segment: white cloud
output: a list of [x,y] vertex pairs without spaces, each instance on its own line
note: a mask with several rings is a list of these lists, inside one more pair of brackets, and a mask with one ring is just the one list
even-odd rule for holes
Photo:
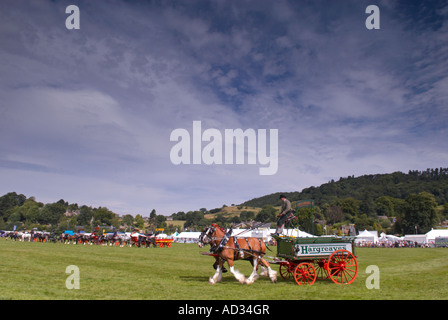
[[[445,105],[447,88],[446,61],[448,52],[446,42],[447,22],[442,20],[438,29],[407,30],[410,17],[393,13],[405,10],[398,5],[381,2],[383,27],[380,31],[367,31],[364,26],[365,12],[359,2],[305,4],[283,1],[211,2],[175,3],[80,2],[81,30],[70,32],[64,28],[64,4],[29,1],[0,6],[0,35],[7,45],[0,47],[1,71],[0,88],[0,157],[1,191],[15,191],[34,195],[40,200],[61,198],[81,204],[102,205],[121,212],[149,213],[152,208],[168,214],[176,211],[218,207],[279,191],[294,191],[344,176],[441,166],[447,158],[446,125],[448,116]],[[169,159],[171,131],[178,128],[191,129],[193,120],[202,120],[203,128],[232,129],[279,129],[279,170],[275,176],[259,176],[258,165],[174,166]],[[437,14],[446,15],[446,9],[440,8]],[[7,13],[13,9],[15,20]]]

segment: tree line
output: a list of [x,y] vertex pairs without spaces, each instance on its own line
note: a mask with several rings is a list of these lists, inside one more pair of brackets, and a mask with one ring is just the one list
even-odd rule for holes
[[278,192],[253,199],[242,203],[243,206],[262,207],[266,205],[278,206],[282,204],[279,198],[279,194],[285,194],[291,201],[295,201],[309,199],[313,199],[318,206],[339,199],[351,197],[359,201],[363,202],[362,206],[367,206],[368,210],[372,210],[369,203],[382,196],[387,196],[400,199],[404,199],[412,194],[417,194],[421,192],[427,192],[433,194],[438,205],[442,205],[448,202],[448,168],[436,168],[423,171],[411,170],[406,174],[401,172],[396,172],[388,174],[378,174],[370,175],[341,177],[338,181],[332,180],[317,187],[312,186],[304,189],[300,192]]
[[15,225],[16,230],[30,230],[34,228],[45,231],[52,231],[60,233],[66,230],[83,230],[87,232],[91,232],[98,226],[107,231],[113,230],[128,231],[132,228],[143,229],[147,228],[153,231],[158,228],[165,228],[167,232],[172,231],[166,224],[166,216],[157,214],[154,208],[147,219],[138,213],[135,217],[129,213],[121,217],[105,207],[99,207],[97,208],[85,205],[80,206],[76,203],[70,204],[62,199],[56,202],[46,204],[36,201],[35,197],[28,198],[24,195],[11,192],[0,197],[0,229],[7,230],[13,230]]
[[[308,209],[300,209],[298,213],[299,217],[298,221],[306,231],[314,231],[318,234],[323,232],[322,227],[328,224],[335,230],[344,225],[354,224],[357,230],[376,230],[396,234],[425,233],[443,221],[448,219],[448,168],[436,168],[423,171],[411,170],[406,174],[401,172],[396,172],[389,174],[363,175],[359,177],[349,176],[336,181],[332,180],[318,187],[305,188],[300,192],[283,192],[291,202],[308,199],[313,199],[315,203],[312,214]],[[280,192],[250,200],[242,204],[255,207],[276,206],[282,205],[279,199]],[[319,223],[324,221],[325,225]]]
[[[314,199],[314,208],[304,208],[297,210],[294,224],[302,230],[318,235],[326,233],[340,232],[343,226],[354,225],[357,230],[367,229],[396,234],[425,233],[443,221],[448,219],[448,168],[437,168],[424,171],[410,170],[407,174],[400,172],[384,174],[342,177],[337,181],[332,180],[318,187],[305,188],[300,192],[282,192],[293,204],[298,200]],[[141,229],[146,227],[151,229],[164,228],[170,233],[176,231],[176,227],[166,223],[166,216],[157,214],[153,209],[148,219],[139,215],[133,216],[129,214],[121,217],[104,207],[94,208],[85,205],[71,204],[63,200],[46,204],[36,201],[34,197],[27,198],[22,194],[12,192],[0,197],[0,229],[11,230],[14,225],[27,229],[35,227],[45,231],[49,228],[61,230],[80,227],[87,231],[98,225],[124,230],[133,227]],[[250,200],[240,205],[239,215],[226,215],[218,208],[209,210],[205,208],[187,212],[180,211],[171,215],[172,219],[185,221],[184,228],[190,230],[199,230],[212,223],[218,223],[224,226],[251,220],[270,223],[274,228],[281,203],[279,199],[280,192]],[[243,209],[246,207],[257,207],[262,209],[257,212]],[[72,216],[70,212],[77,213]]]

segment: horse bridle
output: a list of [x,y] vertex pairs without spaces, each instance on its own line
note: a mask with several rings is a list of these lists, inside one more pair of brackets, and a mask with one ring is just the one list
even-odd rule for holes
[[210,226],[204,231],[203,231],[199,237],[199,243],[203,244],[204,245],[210,243],[210,242],[215,239],[211,236],[216,230],[216,228],[212,226]]

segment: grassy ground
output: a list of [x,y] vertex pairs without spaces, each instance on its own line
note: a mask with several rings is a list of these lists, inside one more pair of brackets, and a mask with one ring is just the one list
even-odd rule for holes
[[[254,300],[299,299],[448,299],[448,249],[393,248],[383,249],[359,248],[356,253],[358,257],[359,273],[354,283],[346,286],[337,285],[330,281],[318,281],[312,286],[298,286],[292,281],[286,281],[280,278],[275,285],[267,278],[263,277],[251,285],[240,285],[229,272],[224,274],[223,281],[213,286],[208,284],[208,279],[213,273],[212,258],[200,255],[203,250],[192,244],[173,244],[173,248],[130,248],[70,245],[46,243],[13,242],[0,238],[0,299],[28,300],[41,299],[133,299],[158,299],[171,300],[212,299],[221,300],[242,298]],[[80,273],[80,290],[66,288],[66,267],[70,265],[77,265]],[[380,289],[367,289],[366,281],[371,274],[365,273],[368,265],[377,265],[380,272]],[[235,267],[247,276],[250,274],[250,263],[240,260]]]

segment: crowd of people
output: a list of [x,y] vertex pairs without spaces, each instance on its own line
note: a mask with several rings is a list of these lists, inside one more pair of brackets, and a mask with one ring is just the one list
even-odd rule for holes
[[419,243],[416,241],[401,240],[397,240],[397,241],[376,242],[370,241],[366,241],[356,242],[355,245],[357,247],[381,248],[418,248],[416,247],[423,248],[427,248],[434,247],[434,243]]

